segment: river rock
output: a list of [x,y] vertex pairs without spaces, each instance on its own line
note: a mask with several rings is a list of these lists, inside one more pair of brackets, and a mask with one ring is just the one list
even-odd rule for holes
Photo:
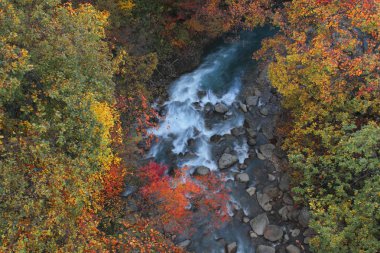
[[251,196],[253,196],[256,192],[256,188],[254,187],[250,187],[246,189],[246,192]]
[[285,206],[281,208],[278,212],[280,216],[281,216],[283,221],[287,221],[287,220],[291,219],[290,214],[293,208],[293,206]]
[[290,177],[286,172],[281,178],[279,184],[279,188],[283,191],[287,191],[289,190],[290,182]]
[[239,105],[240,109],[245,113],[249,112],[248,111],[247,106],[243,103],[240,102]]
[[263,107],[259,109],[260,114],[264,116],[267,116],[269,113],[269,109],[267,107]]
[[277,241],[281,239],[283,235],[283,229],[282,231],[281,227],[274,225],[267,225],[264,232],[264,238],[273,242]]
[[249,137],[252,138],[256,138],[257,137],[257,133],[254,129],[250,128],[247,128],[246,131]]
[[233,128],[231,131],[232,135],[236,137],[242,135],[246,134],[245,133],[245,131],[244,127],[235,127],[237,128]]
[[266,185],[268,186],[264,187],[262,192],[266,194],[271,198],[277,198],[281,196],[282,192],[275,186],[271,185]]
[[177,244],[178,247],[185,248],[189,246],[191,242],[191,240],[187,240],[189,239],[185,240]]
[[257,141],[256,143],[256,139],[252,138],[248,138],[248,142],[247,140],[248,145],[252,146],[256,145]]
[[286,252],[289,253],[301,253],[301,250],[299,248],[292,244],[288,245],[286,248]]
[[298,220],[300,224],[304,227],[307,227],[310,219],[310,215],[307,209],[307,208],[304,207],[300,212],[299,217],[298,215]]
[[222,114],[226,113],[228,110],[228,108],[225,104],[221,103],[217,103],[214,108],[215,111]]
[[263,194],[258,192],[257,194],[256,194],[259,205],[263,208],[263,210],[267,211],[271,211],[272,210],[272,206],[270,202],[271,200],[270,196],[268,194],[264,193]]
[[222,138],[222,136],[217,134],[216,134],[212,136],[211,135],[210,141],[213,142],[219,142]]
[[200,166],[196,168],[195,171],[196,174],[199,175],[203,176],[208,174],[210,173],[210,169],[204,166]]
[[220,169],[226,169],[232,166],[236,163],[238,162],[238,157],[236,155],[232,155],[230,154],[224,153],[220,159],[219,158],[218,165]]
[[250,225],[253,231],[258,235],[263,235],[266,227],[269,223],[269,220],[266,213],[262,213],[250,221]]
[[199,99],[201,99],[207,95],[207,92],[204,90],[198,90],[197,95]]
[[292,229],[294,230],[290,230],[292,238],[293,237],[297,237],[300,233],[300,229]]
[[204,110],[206,113],[210,113],[212,110],[213,112],[214,106],[212,105],[213,104],[209,102],[205,104],[204,109]]
[[275,148],[276,147],[272,144],[264,144],[259,147],[259,152],[267,159],[271,158],[273,154],[273,152]]
[[275,253],[275,248],[270,246],[263,245],[259,245],[256,250],[256,253]]
[[240,182],[244,183],[249,182],[250,179],[248,174],[246,173],[240,173],[236,175],[236,180],[238,180]]
[[257,238],[258,236],[254,231],[251,231],[249,232],[250,238]]
[[246,103],[248,107],[255,106],[257,105],[258,100],[258,96],[248,96],[246,99]]
[[227,245],[227,253],[236,253],[237,251],[237,243],[235,242],[233,242]]
[[268,174],[268,180],[272,182],[276,179],[276,178],[277,177],[272,174]]
[[249,217],[245,217],[247,216],[243,217],[243,221],[244,223],[248,223],[250,221]]

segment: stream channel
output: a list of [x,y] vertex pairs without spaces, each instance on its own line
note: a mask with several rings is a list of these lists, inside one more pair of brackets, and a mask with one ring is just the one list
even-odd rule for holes
[[[241,92],[243,88],[243,79],[246,72],[256,68],[256,63],[252,58],[253,52],[259,48],[263,38],[273,35],[273,31],[266,27],[250,32],[242,32],[239,39],[233,42],[227,43],[220,42],[206,55],[198,68],[181,76],[170,85],[169,92],[169,99],[161,106],[164,116],[157,129],[151,130],[159,141],[151,147],[148,156],[152,157],[155,161],[179,168],[188,165],[191,174],[198,166],[204,166],[217,173],[223,173],[225,185],[232,191],[229,206],[231,221],[215,231],[210,232],[202,230],[202,224],[194,224],[198,231],[189,238],[177,237],[177,240],[192,239],[187,249],[192,252],[225,252],[225,245],[235,241],[237,245],[237,252],[244,253],[255,252],[254,240],[250,237],[250,224],[242,222],[242,217],[253,217],[262,211],[259,206],[246,191],[247,187],[256,185],[254,171],[261,166],[263,161],[256,158],[245,162],[249,157],[250,148],[245,135],[232,136],[231,130],[238,127],[243,127],[245,117],[239,103]],[[238,157],[238,162],[230,168],[221,172],[218,166],[218,160],[228,146],[231,152]],[[245,171],[251,178],[248,182],[242,183],[235,179],[236,173],[240,172],[239,164],[247,163]],[[268,143],[266,137],[256,139],[258,143]],[[256,127],[260,125],[260,119],[265,120],[265,117],[257,117]],[[264,102],[259,99],[256,107],[261,107]],[[214,141],[218,137],[222,137],[223,141]],[[241,215],[236,215],[235,210],[240,210]],[[221,112],[216,112],[218,107]]]

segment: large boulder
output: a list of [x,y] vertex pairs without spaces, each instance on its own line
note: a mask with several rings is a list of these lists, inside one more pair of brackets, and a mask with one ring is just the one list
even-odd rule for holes
[[222,114],[226,113],[228,110],[228,108],[225,104],[221,103],[217,103],[214,108],[215,111]]
[[232,166],[238,162],[238,157],[235,155],[224,153],[221,157],[218,162],[218,165],[220,169],[226,169]]
[[283,191],[287,191],[289,190],[290,182],[291,178],[290,177],[286,172],[281,178],[279,184],[279,188]]
[[242,135],[246,134],[245,133],[245,128],[243,127],[235,127],[237,128],[233,128],[231,131],[231,134],[236,137]]
[[210,173],[210,169],[204,166],[200,166],[195,169],[195,173],[196,175],[200,175],[202,176],[206,175]]
[[240,173],[236,175],[236,180],[242,183],[250,182],[249,181],[250,179],[248,174],[246,173]]
[[247,109],[247,105],[245,105],[245,104],[240,102],[239,105],[241,110],[245,113],[249,112],[248,111]]
[[260,154],[262,154],[266,159],[270,159],[272,157],[274,149],[275,149],[275,146],[272,144],[266,144],[259,146],[259,150]]
[[270,241],[274,242],[280,240],[282,238],[283,234],[283,229],[282,231],[281,227],[274,225],[267,225],[264,232],[264,238],[265,238]]
[[191,242],[191,240],[187,240],[189,239],[185,240],[177,244],[178,247],[185,248],[189,246]]
[[253,196],[256,192],[256,188],[254,187],[250,187],[246,189],[246,192],[251,196]]
[[258,100],[258,96],[248,96],[246,99],[246,103],[248,107],[255,106],[257,105]]
[[235,242],[233,242],[227,245],[227,253],[236,253],[237,251],[237,243]]
[[255,195],[257,196],[257,200],[259,204],[263,209],[265,211],[271,211],[272,209],[272,204],[270,203],[272,199],[271,198],[268,194],[264,193],[261,193],[259,192]]
[[299,216],[298,217],[299,222],[303,227],[307,227],[310,219],[310,215],[307,209],[307,208],[304,207],[300,212]]
[[256,250],[256,253],[275,253],[275,248],[270,246],[263,245],[259,245]]
[[286,248],[286,252],[289,253],[301,253],[301,250],[299,248],[292,244],[288,245]]
[[258,235],[263,235],[266,227],[269,223],[269,220],[266,213],[262,213],[250,221],[250,225],[253,231]]

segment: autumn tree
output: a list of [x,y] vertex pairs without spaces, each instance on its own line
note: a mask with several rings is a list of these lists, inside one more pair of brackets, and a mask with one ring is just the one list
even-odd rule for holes
[[274,22],[280,29],[279,34],[265,41],[262,49],[255,57],[269,60],[269,77],[273,85],[283,96],[283,105],[292,113],[288,123],[291,130],[286,134],[287,138],[284,147],[289,151],[289,157],[294,169],[295,185],[300,185],[295,190],[300,200],[309,205],[314,216],[311,226],[317,230],[318,236],[311,242],[314,250],[318,252],[378,252],[379,245],[376,239],[379,235],[375,228],[379,221],[378,212],[374,211],[378,206],[376,194],[379,184],[379,143],[376,134],[379,128],[380,66],[379,38],[380,16],[380,3],[376,1],[337,1],[333,0],[325,1],[316,0],[310,1],[297,0],[286,4],[285,9],[274,16]]
[[151,205],[156,211],[156,215],[161,217],[155,220],[159,221],[157,225],[164,227],[166,231],[172,233],[189,234],[193,233],[195,228],[192,225],[196,219],[209,219],[209,229],[214,229],[218,227],[228,220],[227,205],[229,198],[228,190],[224,188],[223,184],[217,176],[213,174],[206,176],[201,176],[193,178],[189,175],[187,167],[175,170],[173,177],[167,174],[167,167],[152,162],[141,169],[141,176],[144,180],[144,185],[141,189],[142,196],[146,199],[145,205]]

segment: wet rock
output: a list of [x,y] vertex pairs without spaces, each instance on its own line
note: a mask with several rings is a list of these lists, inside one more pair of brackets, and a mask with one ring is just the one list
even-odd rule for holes
[[230,110],[226,112],[225,115],[226,116],[230,117],[231,116],[233,115],[233,112]]
[[268,174],[268,180],[271,181],[272,181],[276,180],[276,176],[275,176],[272,174]]
[[257,137],[257,133],[254,129],[250,128],[247,128],[246,131],[249,137],[252,138],[256,138]]
[[283,229],[282,231],[281,227],[274,225],[267,225],[264,232],[264,238],[273,242],[277,241],[281,239],[283,235]]
[[298,218],[300,212],[301,211],[297,209],[292,206],[288,216],[290,220],[296,221]]
[[204,166],[200,166],[195,169],[195,173],[196,175],[200,175],[202,176],[206,175],[210,173],[210,169]]
[[257,238],[258,236],[254,231],[250,231],[249,234],[250,238]]
[[236,180],[243,183],[249,182],[249,178],[250,179],[248,174],[246,173],[240,173],[236,175]]
[[237,243],[235,242],[233,242],[227,245],[227,253],[236,253],[237,251]]
[[272,139],[274,137],[273,133],[274,131],[274,127],[273,123],[269,122],[262,127],[262,131],[265,137],[267,137],[268,140]]
[[248,167],[246,164],[240,164],[239,167],[239,169],[244,170]]
[[221,158],[219,159],[218,164],[219,168],[222,169],[226,169],[232,166],[236,163],[238,162],[238,157],[236,155],[226,154],[227,153],[223,154]]
[[244,127],[235,127],[237,128],[233,128],[231,131],[232,135],[236,137],[242,135],[246,134],[245,133],[245,131]]
[[248,142],[247,140],[248,145],[252,146],[256,145],[257,142],[256,141],[254,138],[248,138]]
[[256,250],[256,253],[275,253],[275,248],[270,246],[263,245],[259,245]]
[[269,109],[267,107],[263,107],[259,109],[260,114],[264,116],[267,116],[269,113]]
[[257,105],[258,100],[258,96],[250,96],[246,98],[246,103],[248,107],[255,106]]
[[205,104],[204,109],[205,113],[209,113],[214,110],[214,106],[209,102]]
[[247,106],[243,103],[240,102],[239,105],[240,109],[245,113],[249,112],[248,111]]
[[273,152],[275,148],[276,147],[272,144],[264,144],[259,147],[259,152],[267,159],[271,158],[273,154]]
[[283,191],[287,191],[289,190],[290,182],[290,176],[288,174],[284,174],[281,178],[279,184],[279,188]]
[[217,103],[215,106],[214,110],[219,113],[223,114],[227,112],[228,110],[228,108],[225,104],[221,103]]
[[213,142],[219,142],[222,138],[222,136],[217,134],[212,136],[211,135],[210,141]]
[[280,197],[282,193],[277,187],[272,185],[269,185],[263,188],[263,193],[267,194],[270,198],[276,198]]
[[250,187],[246,189],[246,192],[251,196],[253,196],[256,192],[256,188],[254,187]]
[[191,242],[191,240],[187,240],[189,239],[185,240],[177,244],[178,247],[185,248],[189,246]]
[[266,227],[269,223],[269,220],[266,213],[262,213],[250,221],[250,225],[253,231],[258,235],[263,235]]
[[300,233],[300,229],[292,229],[294,230],[290,230],[292,238],[293,237],[297,237]]
[[199,90],[197,93],[198,98],[201,99],[207,95],[207,92],[203,90]]
[[264,193],[263,194],[258,192],[257,194],[256,194],[259,205],[263,208],[263,210],[267,211],[271,211],[272,210],[272,206],[270,202],[271,200],[270,196],[268,194]]
[[192,104],[195,110],[201,110],[202,108],[199,102],[193,102]]
[[292,218],[290,216],[291,211],[293,208],[292,206],[285,206],[281,208],[278,212],[281,217],[283,221],[286,221]]
[[264,160],[267,158],[261,154],[257,149],[256,151],[257,156],[260,160]]
[[292,244],[288,245],[286,248],[286,252],[289,253],[301,253],[301,250],[299,248]]
[[243,221],[244,223],[248,223],[250,221],[249,217],[243,217]]
[[304,207],[300,212],[299,217],[298,215],[298,220],[300,224],[304,227],[307,227],[310,219],[310,215],[307,209],[307,208]]

